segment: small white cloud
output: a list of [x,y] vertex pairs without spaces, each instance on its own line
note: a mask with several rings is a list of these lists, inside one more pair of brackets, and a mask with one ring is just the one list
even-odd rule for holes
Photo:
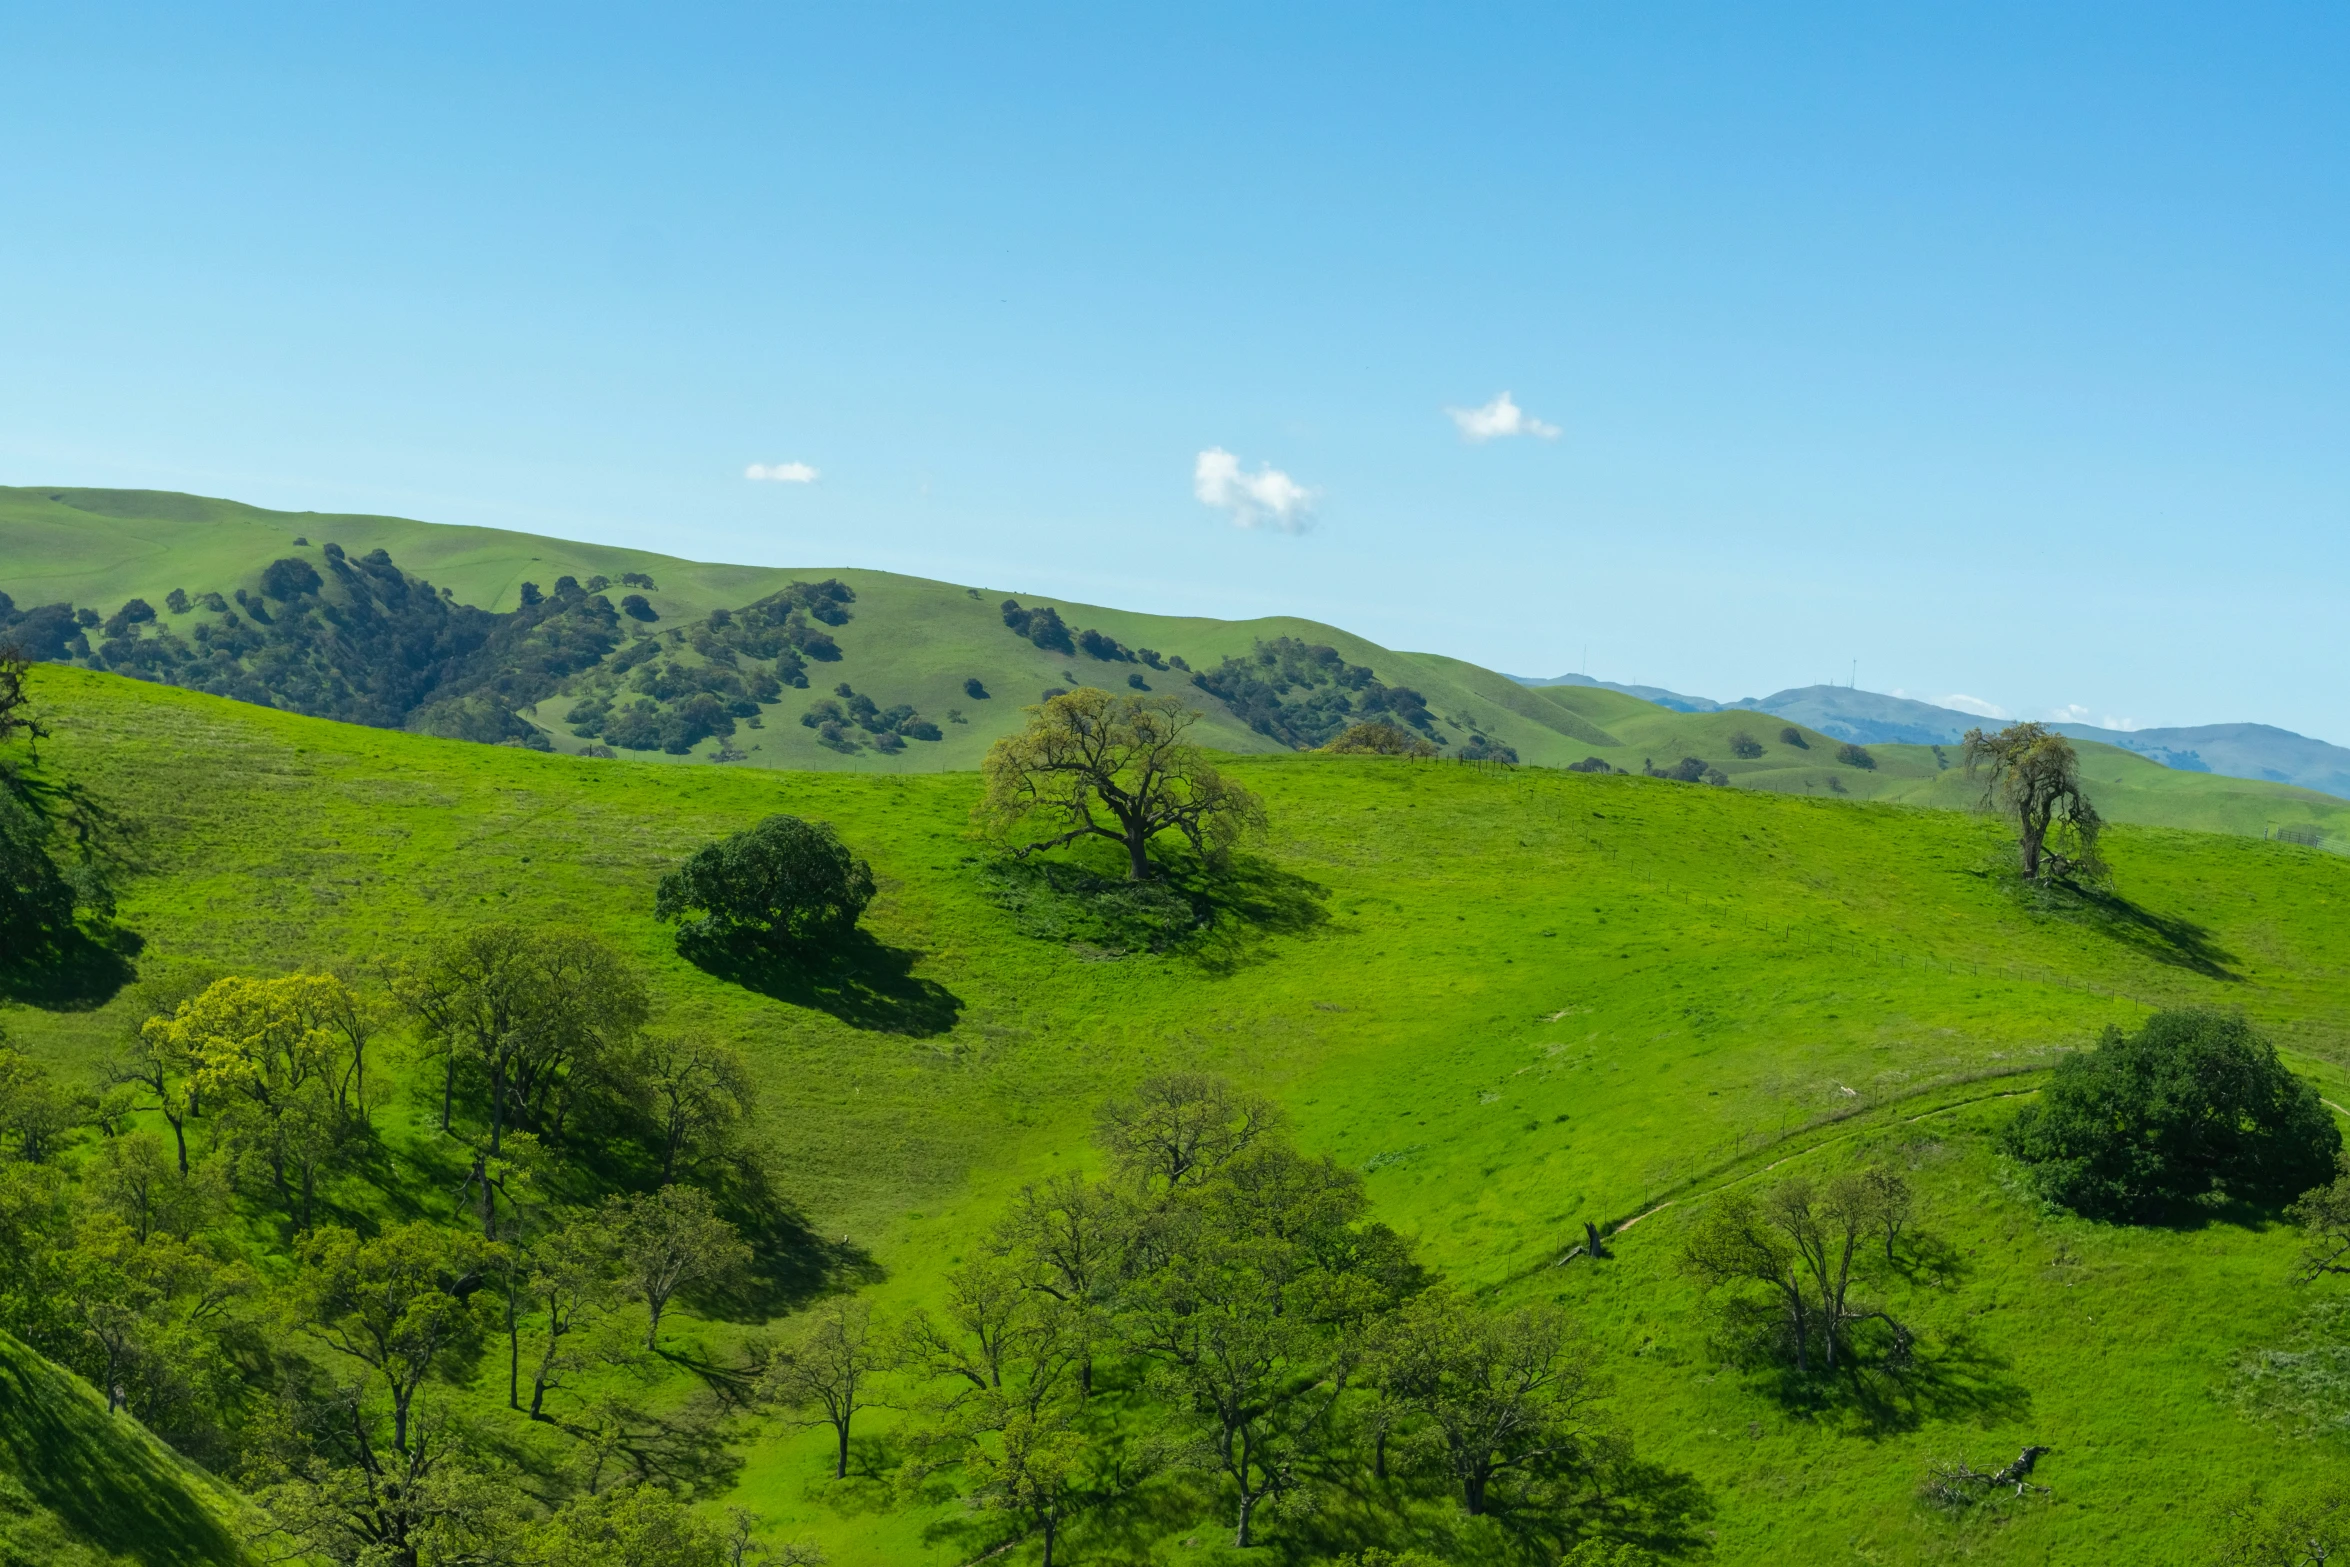
[[1237,457],[1219,446],[1200,451],[1195,462],[1194,494],[1202,503],[1228,512],[1234,525],[1251,530],[1265,525],[1294,535],[1310,528],[1317,492],[1296,482],[1287,474],[1262,463],[1254,473],[1244,472]]
[[1989,719],[2006,720],[2012,716],[2007,710],[1996,704],[1966,694],[1950,694],[1936,699],[1936,705]]
[[814,483],[819,477],[819,470],[803,461],[772,464],[753,463],[746,468],[744,476],[748,480],[804,484]]
[[1495,438],[1529,435],[1546,440],[1556,439],[1561,433],[1559,428],[1531,416],[1516,405],[1510,392],[1505,390],[1488,403],[1478,408],[1447,408],[1446,412],[1456,424],[1465,440],[1479,444]]

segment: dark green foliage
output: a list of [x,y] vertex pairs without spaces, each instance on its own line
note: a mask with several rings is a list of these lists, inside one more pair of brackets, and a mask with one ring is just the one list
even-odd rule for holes
[[990,694],[982,683],[976,676],[965,679],[963,688],[968,696],[976,700],[989,700]]
[[1568,765],[1566,771],[1582,773],[1605,774],[1615,772],[1613,766],[1603,759],[1595,756],[1588,756],[1582,760]]
[[428,583],[406,574],[380,549],[354,559],[331,542],[324,550],[325,575],[298,558],[279,560],[263,573],[265,592],[279,607],[240,591],[241,616],[214,592],[199,601],[215,618],[197,622],[185,637],[156,623],[152,608],[135,600],[109,621],[96,651],[59,644],[57,615],[38,610],[8,630],[40,617],[25,642],[29,653],[85,661],[93,667],[312,715],[459,738],[546,745],[542,735],[514,713],[550,694],[564,679],[601,661],[618,641],[618,621],[608,600],[575,593],[549,598],[505,616],[455,604]]
[[1070,653],[1075,651],[1075,643],[1071,633],[1055,609],[1049,606],[1023,608],[1016,600],[1006,599],[1000,607],[1005,626],[1042,649]]
[[1778,737],[1782,744],[1801,749],[1808,749],[1808,743],[1799,728],[1789,725],[1782,728]]
[[1456,754],[1456,759],[1463,761],[1492,761],[1515,765],[1520,760],[1514,748],[1496,741],[1481,733],[1473,733],[1470,739]]
[[183,615],[189,613],[192,607],[191,602],[184,588],[175,588],[166,596],[166,606],[173,615]]
[[1148,692],[1151,688],[1140,672],[1134,672],[1127,676],[1127,685],[1133,689]]
[[1408,688],[1384,686],[1367,667],[1347,664],[1334,649],[1285,637],[1258,642],[1249,658],[1226,658],[1216,669],[1195,675],[1193,684],[1224,701],[1253,730],[1301,749],[1325,745],[1353,723],[1366,718],[1392,718],[1443,744],[1422,696]]
[[1094,658],[1105,661],[1136,662],[1136,655],[1117,640],[1095,629],[1088,628],[1078,633],[1076,638],[1077,648]]
[[1876,764],[1873,755],[1860,745],[1848,743],[1839,746],[1835,758],[1840,764],[1866,770],[1875,770]]
[[20,654],[0,646],[0,752],[0,961],[11,965],[40,960],[74,936],[76,912],[111,915],[114,905],[107,870],[107,849],[117,834],[115,820],[77,786],[42,775],[33,747],[47,732],[31,709],[23,684],[30,663]]
[[820,699],[800,718],[803,726],[818,729],[821,741],[835,750],[854,751],[864,742],[883,752],[902,751],[905,738],[935,741],[944,736],[936,724],[920,717],[910,705],[898,704],[885,709],[844,682],[835,689],[842,700]]
[[1733,755],[1739,759],[1750,760],[1761,757],[1764,753],[1764,745],[1749,732],[1741,730],[1732,734],[1729,743]]
[[318,593],[324,581],[309,563],[299,558],[282,558],[272,562],[263,572],[261,579],[263,594],[270,599],[284,601],[303,595]]
[[656,590],[654,579],[649,574],[638,572],[627,572],[622,574],[620,581],[623,586],[635,587],[647,590]]
[[76,644],[86,657],[87,649],[72,605],[64,603],[49,604],[20,612],[5,594],[0,594],[0,643],[13,644],[29,658],[39,661],[60,661],[74,655]]
[[2153,1218],[2172,1207],[2218,1195],[2258,1202],[2282,1201],[2327,1181],[2341,1147],[2341,1136],[2315,1089],[2285,1068],[2274,1050],[2239,1014],[2182,1008],[2155,1014],[2133,1035],[2110,1025],[2094,1050],[2066,1056],[2037,1104],[2021,1111],[2006,1133],[2007,1150],[2030,1168],[2033,1182],[2048,1199],[2095,1217],[2123,1220]]
[[852,856],[831,826],[777,813],[752,828],[705,847],[660,880],[654,913],[661,921],[680,921],[680,944],[745,942],[772,948],[837,936],[852,928],[875,893],[868,864]]
[[1702,759],[1694,757],[1686,757],[1669,767],[1660,769],[1650,765],[1644,769],[1648,776],[1684,782],[1697,782],[1705,779],[1710,770],[1709,765]]
[[653,622],[659,619],[658,613],[642,594],[633,593],[625,596],[621,602],[621,612],[633,619],[643,622]]

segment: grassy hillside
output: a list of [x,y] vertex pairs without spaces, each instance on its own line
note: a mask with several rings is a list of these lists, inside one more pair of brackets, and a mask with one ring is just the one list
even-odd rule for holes
[[[2286,1335],[2303,1298],[2285,1284],[2296,1240],[2269,1221],[2121,1231],[2048,1214],[2021,1193],[1988,1140],[2041,1063],[2156,1004],[2242,1006],[2342,1103],[2350,1102],[2350,981],[2338,954],[2350,861],[2285,843],[2121,825],[2110,845],[2125,905],[2090,918],[2035,914],[2001,888],[1997,828],[1978,817],[1787,788],[1715,789],[1644,778],[1281,754],[1235,760],[1271,813],[1249,912],[1205,950],[1121,960],[1033,935],[995,900],[965,825],[977,782],[967,774],[856,776],[582,760],[337,725],[60,668],[39,684],[59,731],[49,753],[150,829],[123,912],[150,970],[198,957],[258,971],[406,950],[467,919],[502,912],[588,923],[644,967],[663,1017],[737,1038],[754,1057],[780,1179],[806,1226],[805,1277],[861,1284],[887,1310],[926,1300],[1017,1183],[1095,1159],[1086,1132],[1101,1096],[1177,1063],[1231,1073],[1278,1096],[1304,1143],[1367,1172],[1379,1215],[1416,1240],[1422,1258],[1503,1299],[1558,1297],[1589,1324],[1615,1368],[1611,1415],[1655,1461],[1702,1487],[1712,1561],[1810,1560],[2200,1561],[2230,1488],[2328,1474],[2337,1452],[2245,1419],[2226,1398],[2236,1358]],[[1950,1263],[1903,1304],[1926,1328],[1925,1373],[1897,1408],[1806,1407],[1711,1355],[1707,1314],[1674,1264],[1681,1222],[1708,1192],[1791,1158],[1833,1162],[1872,1146],[1910,1167]],[[690,847],[781,809],[833,822],[878,872],[873,951],[823,982],[760,995],[684,963],[649,916],[653,880]],[[907,1504],[873,1473],[826,1482],[816,1434],[771,1426],[746,1449],[732,1495],[850,1564],[961,1561],[958,1508]],[[1995,1525],[1949,1523],[1914,1499],[1929,1460],[2003,1461],[2025,1442],[2048,1443],[2054,1497]],[[1076,1560],[1216,1561],[1219,1531],[1177,1491],[1070,1547]],[[8,1007],[8,1033],[64,1067],[88,1069],[119,1037],[126,1003],[97,993]],[[1659,710],[1612,693],[1568,690],[1569,714],[1637,750]],[[1300,1562],[1345,1545],[1355,1518],[1285,1522],[1264,1557]],[[1552,1266],[1583,1224],[1640,1216],[1607,1265]],[[1421,1509],[1413,1526],[1442,1545],[1442,1509]],[[355,1187],[334,1199],[362,1213],[378,1201]]]
[[95,1390],[5,1335],[0,1335],[0,1563],[8,1567],[232,1567],[250,1560],[237,1542],[244,1509],[233,1493],[153,1439],[128,1417],[110,1416]]
[[[683,640],[715,610],[737,609],[796,582],[837,576],[858,595],[850,620],[828,630],[843,656],[809,665],[805,689],[787,689],[730,738],[705,738],[679,757],[641,751],[641,760],[709,762],[809,771],[920,772],[970,769],[1046,690],[1089,684],[1179,692],[1207,714],[1198,731],[1205,743],[1242,753],[1287,749],[1190,683],[1188,674],[1038,647],[1004,626],[1000,592],[849,568],[772,569],[706,565],[637,551],[393,518],[270,512],[232,502],[162,492],[0,488],[0,584],[24,605],[61,599],[109,613],[134,596],[160,606],[174,587],[193,593],[255,591],[268,562],[290,554],[325,569],[324,545],[334,541],[353,554],[383,547],[400,567],[485,610],[512,611],[522,582],[643,573],[665,659],[690,670],[706,664]],[[1780,745],[1781,720],[1754,712],[1681,713],[1602,686],[1531,687],[1451,657],[1390,651],[1331,626],[1283,616],[1235,623],[1057,603],[1070,629],[1095,628],[1129,648],[1153,648],[1203,671],[1282,636],[1332,648],[1345,661],[1426,698],[1432,732],[1457,750],[1483,735],[1534,765],[1563,766],[1595,756],[1624,771],[1697,757],[1743,786],[1952,806],[1972,798],[1926,749],[1882,748],[1876,772],[1837,765],[1837,738],[1800,726],[1809,750]],[[2157,768],[2104,746],[2083,748],[2109,814],[2117,821],[2260,834],[2285,826],[2312,827],[2330,841],[2350,847],[2350,805],[2300,788]],[[843,683],[883,708],[905,706],[937,728],[938,740],[914,739],[895,752],[832,746],[799,719]],[[566,679],[563,692],[522,710],[555,749],[576,753],[599,742],[563,721],[593,677]],[[1768,742],[1764,757],[1744,761],[1730,751],[1740,732]],[[975,678],[989,695],[975,699],[965,685]]]

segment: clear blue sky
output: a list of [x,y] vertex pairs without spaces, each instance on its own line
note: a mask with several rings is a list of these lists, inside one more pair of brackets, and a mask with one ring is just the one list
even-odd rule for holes
[[[1589,670],[1727,698],[1849,675],[1866,687],[2156,725],[2255,718],[2350,743],[2341,633],[2349,551],[2350,10],[2109,7],[1120,7],[1018,8],[10,7],[1,13],[0,481],[182,488],[293,509],[394,511],[769,564],[872,566],[1159,611],[1305,614],[1521,674]],[[1449,415],[1508,391],[1523,432],[1472,442]],[[745,478],[750,465],[813,467],[813,482]]]

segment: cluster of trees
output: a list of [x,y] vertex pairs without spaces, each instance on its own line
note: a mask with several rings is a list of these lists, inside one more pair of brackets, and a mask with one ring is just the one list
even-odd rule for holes
[[1730,781],[1719,769],[1700,758],[1684,757],[1679,762],[1663,768],[1657,767],[1652,760],[1644,759],[1642,771],[1646,776],[1684,782],[1703,782],[1716,785],[1725,785]]
[[[1129,648],[1113,636],[1092,627],[1072,632],[1053,606],[1023,607],[1016,599],[1005,599],[1000,607],[1004,626],[1041,649],[1073,654],[1079,651],[1096,660],[1139,664],[1157,670],[1189,671],[1189,665],[1180,656],[1164,656],[1152,648]],[[1128,677],[1131,683],[1142,686],[1140,672]]]
[[448,593],[400,570],[382,548],[354,557],[329,541],[315,564],[303,557],[284,557],[263,568],[259,594],[238,587],[232,598],[174,590],[165,600],[170,621],[203,616],[186,627],[172,625],[143,600],[133,599],[109,617],[59,604],[1,617],[26,653],[338,720],[480,740],[546,745],[542,734],[515,714],[607,655],[621,638],[612,603],[566,575],[551,594],[525,583],[520,608],[502,616],[455,603]]
[[1334,649],[1285,636],[1256,643],[1249,657],[1224,659],[1215,669],[1195,674],[1193,684],[1222,700],[1250,728],[1300,750],[1328,744],[1354,722],[1385,718],[1414,730],[1438,745],[1446,744],[1421,694],[1408,688],[1385,686],[1368,667],[1348,664]]
[[1370,1219],[1361,1175],[1292,1145],[1273,1106],[1209,1075],[1156,1076],[1101,1111],[1096,1135],[1113,1173],[1101,1182],[1070,1173],[1023,1189],[993,1229],[948,1275],[943,1308],[886,1323],[853,1301],[824,1308],[778,1356],[765,1383],[778,1402],[832,1429],[835,1476],[848,1473],[859,1412],[886,1401],[912,1415],[891,1456],[901,1494],[930,1501],[959,1496],[981,1521],[970,1555],[1025,1538],[1053,1563],[1072,1527],[1164,1475],[1211,1477],[1235,1545],[1249,1547],[1277,1522],[1312,1518],[1321,1503],[1347,1494],[1398,1508],[1448,1493],[1486,1560],[1526,1553],[1550,1561],[1591,1535],[1670,1529],[1676,1519],[1646,1516],[1622,1481],[1632,1456],[1600,1417],[1605,1383],[1596,1349],[1569,1317],[1545,1303],[1498,1310],[1433,1277],[1392,1230]]
[[[740,610],[716,609],[694,626],[643,639],[614,655],[581,684],[564,720],[575,736],[626,750],[660,750],[681,756],[709,738],[729,739],[738,732],[738,721],[760,728],[761,705],[777,702],[786,688],[807,688],[809,662],[836,662],[843,656],[837,642],[817,624],[836,627],[850,620],[854,591],[834,578],[816,582],[798,581]],[[700,662],[659,658],[665,648],[690,647]]]
[[1891,1270],[1915,1213],[1914,1196],[1902,1175],[1882,1165],[1815,1180],[1801,1175],[1758,1193],[1732,1192],[1710,1200],[1683,1245],[1682,1265],[1717,1302],[1733,1354],[1787,1364],[1801,1377],[1873,1364],[1898,1368],[1910,1358],[1914,1336],[1883,1307],[1856,1294],[1880,1268]]
[[[748,1072],[733,1049],[699,1034],[650,1032],[643,984],[609,948],[577,932],[492,925],[456,934],[367,987],[335,974],[189,976],[139,992],[137,1033],[104,1083],[69,1094],[20,1052],[0,1048],[0,1326],[88,1377],[108,1401],[262,1501],[276,1554],[373,1567],[626,1560],[665,1567],[816,1559],[754,1544],[747,1514],[719,1524],[689,1507],[694,1454],[717,1450],[729,1415],[716,1393],[653,1412],[625,1396],[660,1359],[665,1315],[682,1293],[724,1283],[749,1257],[725,1198],[751,1177],[742,1135],[754,1106]],[[376,1129],[388,1092],[394,1053],[459,1152],[458,1223],[403,1218],[343,1175],[375,1176],[392,1156]],[[516,1430],[500,1435],[480,1423],[500,1383]],[[613,1192],[586,1172],[635,1164],[640,1188]],[[518,1468],[518,1431],[545,1434]],[[748,1386],[757,1361],[725,1374]]]
[[801,724],[817,730],[820,742],[834,749],[852,753],[866,742],[885,754],[901,751],[907,738],[930,741],[942,739],[942,732],[935,723],[922,717],[910,704],[897,704],[882,709],[868,696],[856,692],[845,681],[835,688],[835,698],[819,699],[802,717]]

